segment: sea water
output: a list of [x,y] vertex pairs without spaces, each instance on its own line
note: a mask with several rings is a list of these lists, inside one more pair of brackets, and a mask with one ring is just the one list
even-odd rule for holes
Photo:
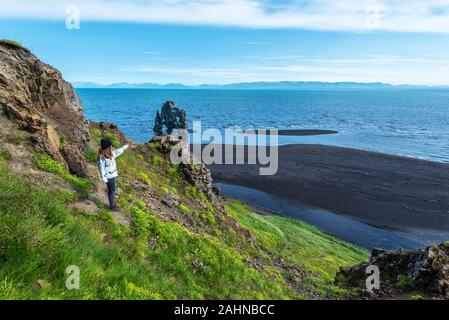
[[191,126],[193,120],[201,120],[203,129],[216,128],[221,130],[228,129],[316,129],[337,130],[338,134],[317,136],[279,137],[279,144],[303,143],[308,144],[323,144],[361,149],[449,163],[449,90],[412,89],[340,90],[305,90],[301,91],[273,90],[226,90],[118,89],[76,89],[83,103],[86,116],[95,121],[115,122],[132,139],[137,142],[147,142],[153,135],[152,129],[156,112],[166,100],[174,100],[179,107],[185,108]]

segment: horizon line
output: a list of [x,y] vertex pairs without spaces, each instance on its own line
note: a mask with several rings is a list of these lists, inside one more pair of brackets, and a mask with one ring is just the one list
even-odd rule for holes
[[[283,84],[314,85],[312,84],[321,85],[334,85],[373,86],[397,88],[400,87],[414,87],[437,88],[449,87],[449,84],[436,84],[432,85],[426,84],[410,84],[404,83],[400,84],[396,84],[385,82],[368,82],[346,81],[315,81],[299,80],[295,81],[287,80],[282,80],[278,81],[257,81],[233,82],[221,84],[208,83],[198,84],[193,84],[191,85],[182,83],[170,82],[166,83],[150,82],[124,82],[102,83],[91,81],[68,81],[76,88],[95,88],[94,86],[102,88],[120,89],[120,85],[126,86],[135,86],[135,89],[145,89],[145,85],[148,85],[148,87],[155,86],[165,87],[176,86],[188,88],[197,88],[206,87],[225,88],[230,86],[247,85],[251,85],[255,86],[260,85],[279,85]],[[88,87],[88,85],[92,85],[92,87]],[[136,87],[141,86],[143,87]]]

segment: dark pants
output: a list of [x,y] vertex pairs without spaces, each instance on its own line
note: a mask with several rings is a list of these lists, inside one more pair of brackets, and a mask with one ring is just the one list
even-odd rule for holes
[[110,208],[111,208],[115,207],[115,203],[116,185],[116,179],[114,178],[110,179],[108,179],[108,184],[107,182],[108,190],[108,195]]

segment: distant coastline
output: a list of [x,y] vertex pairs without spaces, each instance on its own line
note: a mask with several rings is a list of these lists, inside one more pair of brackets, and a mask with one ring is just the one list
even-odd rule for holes
[[262,82],[248,82],[225,84],[221,85],[217,84],[209,84],[195,85],[191,86],[178,83],[161,84],[155,83],[129,83],[123,82],[108,84],[101,84],[93,82],[74,82],[72,83],[75,88],[89,88],[93,89],[97,88],[116,89],[207,89],[230,90],[308,90],[327,89],[331,90],[346,89],[358,90],[365,89],[449,89],[449,86],[436,86],[414,85],[396,85],[378,82],[367,83],[351,82],[325,82],[303,81],[290,81],[268,82],[260,81]]

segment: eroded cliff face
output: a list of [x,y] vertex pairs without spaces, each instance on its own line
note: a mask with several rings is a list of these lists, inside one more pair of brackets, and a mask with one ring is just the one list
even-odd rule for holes
[[81,176],[87,175],[83,153],[89,140],[88,120],[83,117],[83,107],[71,84],[65,81],[58,70],[42,62],[28,50],[5,43],[0,43],[0,106],[9,119],[16,123],[21,129],[30,133],[38,151],[45,151],[55,159],[64,164],[71,172]]

